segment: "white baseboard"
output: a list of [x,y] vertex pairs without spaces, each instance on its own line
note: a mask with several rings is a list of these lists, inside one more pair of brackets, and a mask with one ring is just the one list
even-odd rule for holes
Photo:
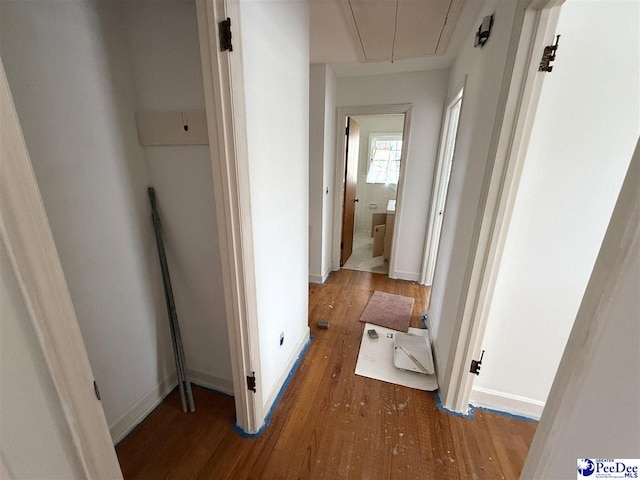
[[333,266],[330,262],[323,270],[322,275],[322,283],[324,283],[326,281],[330,274],[333,270]]
[[114,445],[121,441],[127,435],[150,413],[159,405],[162,401],[177,385],[177,377],[174,371],[163,381],[147,392],[116,420],[109,427]]
[[517,415],[539,420],[542,414],[545,403],[537,400],[479,387],[473,387],[470,397],[470,405],[477,406],[508,413],[513,415]]
[[223,379],[206,373],[191,369],[188,369],[188,376],[190,381],[194,384],[233,396],[234,394],[233,384],[232,380]]
[[309,283],[324,284],[325,282],[332,270],[332,264],[328,264],[324,269],[321,274],[310,272],[309,273]]
[[[147,392],[110,426],[110,432],[115,445],[125,437],[155,409],[162,401],[177,385],[177,377],[175,371],[161,383]],[[233,396],[233,386],[232,381],[223,379],[196,370],[188,369],[189,380],[194,384]]]
[[431,340],[431,347],[433,355],[436,378],[438,382],[439,389],[443,379],[442,376],[444,372],[441,373],[441,368],[443,365],[437,344],[433,339],[431,332],[433,332],[431,320],[431,316],[429,314],[426,321],[427,327]]
[[389,277],[395,279],[411,281],[415,281],[415,282],[419,281],[420,277],[420,273],[418,272],[405,272],[396,270],[394,271],[389,273]]
[[307,327],[297,342],[292,352],[275,384],[272,388],[263,405],[263,411],[265,415],[269,413],[277,397],[288,378],[295,364],[302,352],[310,337],[310,329]]
[[309,277],[308,279],[309,283],[320,284],[324,283],[321,274],[309,272]]

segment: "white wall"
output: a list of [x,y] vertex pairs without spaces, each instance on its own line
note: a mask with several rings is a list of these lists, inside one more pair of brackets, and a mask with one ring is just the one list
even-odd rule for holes
[[324,185],[323,169],[324,165],[325,111],[326,79],[327,68],[326,64],[316,64],[310,65],[309,92],[309,282],[323,283],[322,272],[323,213]]
[[395,217],[399,226],[398,236],[395,240],[398,253],[396,265],[397,278],[409,280],[418,280],[424,252],[424,243],[432,182],[436,160],[437,148],[449,74],[447,70],[362,77],[352,77],[338,78],[337,87],[337,107],[411,103],[413,107],[412,122],[407,155],[404,165],[405,173],[404,196],[401,212]]
[[333,237],[333,183],[335,163],[335,128],[336,117],[335,96],[336,78],[330,67],[325,64],[311,64],[310,68],[309,127],[309,281],[313,283],[324,283],[332,268],[331,244]]
[[[404,126],[404,115],[370,115],[368,116],[354,116],[360,127],[360,138],[358,168],[358,175],[356,191],[356,196],[360,201],[356,203],[355,218],[355,230],[370,232],[371,227],[372,213],[386,213],[388,201],[396,198],[397,184],[368,184],[366,180],[369,162],[370,134],[375,133],[397,133],[402,134]],[[372,202],[376,204],[376,208],[371,207]]]
[[454,331],[477,212],[482,182],[489,153],[489,146],[496,116],[498,101],[517,2],[489,1],[483,7],[474,25],[479,25],[483,16],[494,14],[495,19],[490,38],[483,49],[473,47],[476,29],[470,31],[452,68],[448,88],[449,96],[453,95],[466,79],[466,83],[448,192],[446,211],[443,224],[430,302],[430,323],[439,380],[442,385],[447,367],[451,344],[454,339]]
[[614,291],[610,292],[607,300],[609,309],[606,313],[607,324],[588,358],[583,359],[586,363],[586,374],[580,390],[576,394],[570,413],[564,422],[562,432],[553,440],[554,448],[546,460],[549,464],[547,478],[569,478],[575,470],[575,459],[584,457],[586,451],[596,453],[599,458],[638,458],[640,451],[640,435],[637,427],[640,423],[640,378],[636,370],[640,360],[638,345],[640,334],[638,292],[640,288],[640,264],[638,252],[640,245],[635,244],[636,252],[622,268]]
[[122,12],[118,2],[92,2],[2,1],[0,5],[0,49],[44,203],[95,377],[100,387],[106,418],[113,431],[144,413],[136,408],[142,399],[157,400],[170,384],[174,368],[159,270],[146,193],[149,177],[142,148],[138,144],[134,116],[135,99]]
[[[240,30],[243,53],[250,183],[260,348],[261,376],[258,380],[263,402],[267,409],[286,378],[300,350],[309,338],[307,320],[308,291],[309,159],[309,7],[306,2],[244,1],[240,3]],[[284,345],[279,344],[280,334],[284,332]]]
[[640,181],[640,143],[636,150],[582,301],[545,408],[522,473],[522,478],[572,478],[576,473],[576,459],[587,457],[630,459],[640,456],[640,379],[637,370],[640,360],[639,342],[640,338],[640,302],[637,295],[640,290],[640,196],[638,188]]
[[[157,146],[144,148],[151,184],[156,189],[163,225],[164,238],[187,363],[191,375],[198,383],[230,393],[233,391],[217,228],[214,201],[210,154],[208,146]],[[138,111],[173,111],[205,109],[195,3],[191,1],[176,0],[159,2],[126,2],[124,9]]]
[[[589,2],[569,0],[562,7],[557,32],[562,34],[561,45],[553,72],[546,77],[500,266],[483,344],[485,352],[482,374],[475,380],[472,403],[505,409],[510,396],[523,397],[510,410],[520,408],[539,417],[548,394],[591,273],[640,131],[639,58],[638,34],[640,9],[637,2]],[[589,65],[589,74],[585,76],[585,65]]]
[[2,436],[0,443],[0,465],[7,469],[8,478],[34,478],[45,479],[82,478],[83,472],[65,418],[63,409],[58,398],[35,333],[16,278],[12,270],[4,244],[0,241],[0,316],[2,320],[0,339],[0,429]]

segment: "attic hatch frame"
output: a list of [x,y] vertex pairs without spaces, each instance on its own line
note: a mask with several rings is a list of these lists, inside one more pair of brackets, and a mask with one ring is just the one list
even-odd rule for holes
[[[402,55],[397,55],[395,51],[396,36],[398,29],[398,12],[399,0],[392,2],[395,8],[395,15],[393,18],[393,38],[389,55],[383,58],[368,58],[357,23],[351,0],[339,0],[345,17],[349,34],[353,42],[358,58],[361,63],[389,62],[393,63],[400,60],[405,60],[413,58],[412,56]],[[432,54],[427,55],[432,57],[444,55],[448,47],[458,20],[463,8],[464,0],[449,0],[447,11],[440,33],[436,47]]]
[[561,5],[565,0],[518,0],[498,105],[498,112],[490,144],[489,160],[483,180],[481,198],[476,216],[471,249],[466,266],[465,279],[458,304],[459,308],[455,320],[453,339],[445,371],[439,379],[441,399],[445,408],[458,413],[467,413],[471,391],[475,377],[469,370],[472,360],[479,357],[502,254],[529,141],[545,74],[538,71],[541,56],[545,46],[553,42]]

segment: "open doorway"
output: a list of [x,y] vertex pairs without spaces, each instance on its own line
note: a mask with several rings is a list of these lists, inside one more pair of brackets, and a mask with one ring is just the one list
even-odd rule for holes
[[[219,242],[225,242],[224,217],[213,189],[221,175],[212,175],[212,161],[219,157],[217,141],[210,150],[207,132],[217,132],[217,122],[222,118],[211,101],[206,105],[200,45],[210,45],[200,40],[198,18],[196,2],[169,1],[160,6],[138,1],[126,5],[82,2],[58,4],[50,9],[44,2],[2,2],[2,58],[24,130],[27,145],[90,362],[113,443],[119,442],[176,387],[176,369],[146,190],[155,187],[189,379],[192,383],[240,398],[246,388],[246,374],[234,383],[231,355],[239,349],[228,333],[235,325],[225,294],[223,273],[229,253],[221,256]],[[25,38],[20,32],[30,31],[38,24],[39,38]],[[238,424],[244,428],[243,414],[238,407]],[[74,118],[75,122],[55,122],[60,117]],[[28,94],[18,86],[29,83]],[[41,107],[56,98],[50,109]],[[180,32],[179,36],[167,36],[167,32]]]
[[[526,86],[515,99],[524,106],[509,118],[509,128],[516,128],[496,145],[499,163],[492,166],[496,189],[492,189],[491,215],[485,210],[486,226],[476,226],[485,236],[478,236],[478,254],[466,273],[472,281],[462,297],[451,304],[460,315],[459,336],[450,346],[457,351],[448,353],[451,367],[440,383],[444,407],[464,413],[470,404],[540,419],[548,397],[552,398],[554,378],[577,314],[637,137],[637,115],[629,107],[628,98],[637,98],[637,63],[631,62],[630,37],[638,29],[624,19],[637,18],[630,5],[616,9],[569,0],[563,5],[557,29],[555,23],[560,10],[553,10],[534,39],[536,48],[521,51],[539,51],[553,43],[555,32],[562,34],[562,54],[551,75],[540,72],[538,54],[528,59]],[[597,80],[584,77],[581,67],[587,61],[620,84],[616,89],[608,89],[595,100],[590,100],[590,92],[598,88]],[[613,58],[591,39],[598,38],[599,25],[621,25],[606,47],[628,52],[628,59]],[[442,334],[442,315],[434,315],[433,301],[430,310],[430,327]],[[482,375],[476,376],[470,370],[471,360],[483,358]],[[473,93],[469,87],[465,101],[464,123]],[[459,132],[461,141],[478,127],[474,125]],[[443,267],[438,263],[433,297],[439,294],[438,273]]]
[[344,158],[344,180],[340,259],[340,266],[346,269],[388,274],[395,226],[396,205],[403,161],[403,139],[405,135],[405,114],[401,113],[385,114],[354,115],[346,118]]

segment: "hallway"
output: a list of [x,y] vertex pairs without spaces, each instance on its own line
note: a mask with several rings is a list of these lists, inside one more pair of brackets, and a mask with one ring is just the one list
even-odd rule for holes
[[[411,324],[420,328],[422,314],[427,307],[430,289],[410,282],[392,280],[382,275],[344,270],[333,273],[324,285],[309,285],[309,318],[313,339],[291,382],[274,411],[266,431],[257,439],[242,438],[233,431],[234,409],[233,398],[196,387],[194,391],[197,413],[182,415],[176,390],[116,448],[125,479],[181,479],[310,478],[399,479],[518,478],[537,424],[476,410],[473,419],[461,418],[439,411],[433,394],[355,376],[354,371],[363,325],[358,320],[374,289],[413,297],[415,301]],[[319,319],[331,322],[328,330],[316,329]]]

